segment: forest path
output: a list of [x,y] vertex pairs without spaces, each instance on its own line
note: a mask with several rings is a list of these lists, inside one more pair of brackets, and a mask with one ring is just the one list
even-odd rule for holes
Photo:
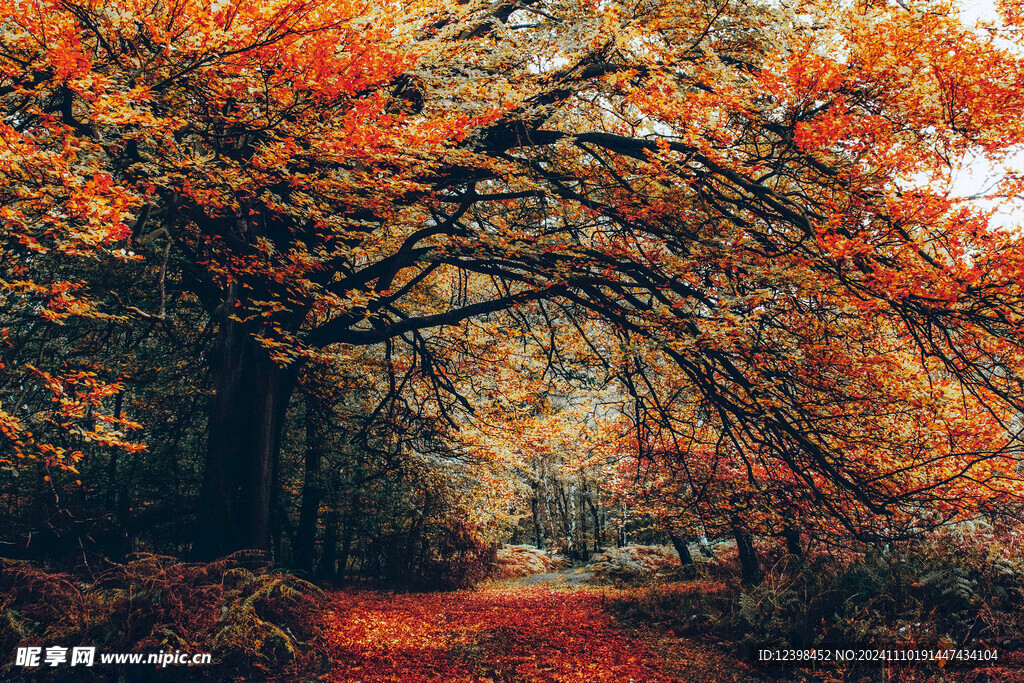
[[595,573],[584,568],[569,568],[545,573],[532,574],[506,582],[509,586],[527,586],[543,584],[549,584],[549,587],[560,587],[583,586]]
[[332,594],[328,613],[330,650],[334,665],[329,681],[481,681],[606,681],[646,683],[677,681],[750,681],[759,680],[743,663],[709,645],[662,635],[623,630],[603,609],[616,590],[595,588],[558,588],[548,582],[531,585],[494,585],[475,591],[423,594],[381,594],[370,592],[339,591]]

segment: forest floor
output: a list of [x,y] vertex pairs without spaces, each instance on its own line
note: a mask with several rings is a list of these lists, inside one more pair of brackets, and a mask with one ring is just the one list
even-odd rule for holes
[[[486,585],[475,590],[439,593],[401,594],[342,589],[329,594],[326,629],[332,667],[326,681],[374,683],[381,682],[419,683],[423,682],[530,683],[613,681],[617,683],[744,682],[783,680],[844,680],[842,675],[773,678],[770,671],[753,668],[736,655],[735,644],[685,638],[663,628],[626,626],[608,615],[613,602],[642,590],[582,585],[591,572],[579,569],[564,569]],[[969,683],[1002,681],[1024,683],[1019,660],[995,669],[932,674],[922,669],[897,672],[865,671],[845,680]],[[718,587],[694,581],[672,585],[672,590],[712,592]]]
[[617,589],[579,586],[585,576],[576,570],[565,570],[483,587],[475,591],[423,594],[385,594],[369,592],[339,591],[332,595],[328,613],[333,681],[495,681],[607,681],[645,683],[676,681],[754,681],[763,679],[724,648],[663,633],[623,628],[605,612],[605,605],[618,594]]

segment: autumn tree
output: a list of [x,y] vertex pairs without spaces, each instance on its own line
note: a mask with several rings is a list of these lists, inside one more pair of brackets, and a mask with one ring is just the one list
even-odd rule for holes
[[[99,5],[73,0],[15,1],[0,16],[0,103],[3,107],[5,297],[38,297],[28,316],[122,316],[161,321],[177,314],[169,302],[176,291],[202,306],[216,336],[205,352],[212,376],[197,555],[209,557],[242,547],[269,548],[282,427],[303,367],[358,347],[403,351],[421,382],[461,403],[438,342],[452,325],[541,302],[558,305],[570,320],[602,319],[606,339],[589,341],[596,363],[622,367],[613,338],[658,364],[668,364],[736,458],[784,473],[849,532],[879,526],[870,521],[952,504],[963,489],[1018,496],[1016,421],[1021,406],[1021,277],[1016,237],[949,193],[951,170],[968,155],[997,159],[1020,143],[1020,60],[986,33],[961,25],[951,6],[801,4],[797,7],[685,0],[646,2],[415,2],[399,5],[284,0],[263,4],[125,0]],[[156,292],[87,288],[75,274],[39,269],[44,253],[71,259],[152,259]],[[7,412],[5,438],[21,428]]]

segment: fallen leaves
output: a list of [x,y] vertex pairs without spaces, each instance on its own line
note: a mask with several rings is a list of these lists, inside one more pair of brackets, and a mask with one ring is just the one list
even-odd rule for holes
[[645,645],[623,634],[602,610],[603,593],[592,590],[553,590],[543,587],[493,587],[474,592],[398,595],[346,591],[334,593],[326,619],[334,667],[330,681],[480,681],[493,680],[558,681],[677,681],[662,673],[662,665]]
[[[723,649],[652,629],[625,631],[603,610],[609,598],[607,591],[590,588],[553,589],[549,586],[494,586],[475,591],[403,595],[341,590],[330,595],[325,623],[333,667],[327,680],[370,683],[378,681],[545,681],[608,681],[646,683],[677,681],[757,681],[752,670]],[[719,586],[695,582],[684,585],[681,590],[719,590]]]

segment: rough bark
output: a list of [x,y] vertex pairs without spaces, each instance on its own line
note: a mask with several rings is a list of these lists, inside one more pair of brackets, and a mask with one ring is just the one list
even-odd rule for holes
[[320,473],[325,432],[323,410],[314,398],[306,397],[306,435],[304,477],[295,552],[295,567],[312,575],[314,561],[316,537],[322,493]]
[[535,547],[540,550],[544,550],[544,536],[541,527],[538,496],[537,492],[538,488],[537,484],[533,484],[534,493],[531,499],[531,505],[534,533]]
[[318,579],[325,580],[333,582],[344,578],[344,571],[349,549],[345,547],[340,564],[337,560],[338,531],[340,524],[340,516],[336,509],[329,508],[325,521],[325,531],[322,552],[316,575]]
[[677,552],[682,566],[694,565],[694,561],[688,547],[689,545],[687,539],[673,532],[669,532],[669,536],[673,545]]
[[798,530],[794,527],[787,524],[783,530],[783,535],[786,542],[787,550],[788,553],[796,557],[803,557],[802,548],[800,542],[800,535]]
[[738,554],[741,570],[741,577],[744,584],[750,586],[760,584],[762,577],[759,562],[751,537],[744,529],[734,524],[733,531],[737,544]]
[[[597,504],[594,502],[594,498],[588,496],[587,501],[591,511],[593,521],[594,537],[594,552],[600,552],[603,545],[599,512]],[[596,498],[599,494],[595,492],[595,496]],[[595,486],[595,491],[597,490]]]
[[193,548],[194,557],[201,560],[210,560],[241,549],[271,550],[270,526],[274,500],[274,474],[286,408],[294,385],[294,370],[280,368],[240,322],[223,313],[211,360],[214,373],[214,391],[210,407],[206,466]]

